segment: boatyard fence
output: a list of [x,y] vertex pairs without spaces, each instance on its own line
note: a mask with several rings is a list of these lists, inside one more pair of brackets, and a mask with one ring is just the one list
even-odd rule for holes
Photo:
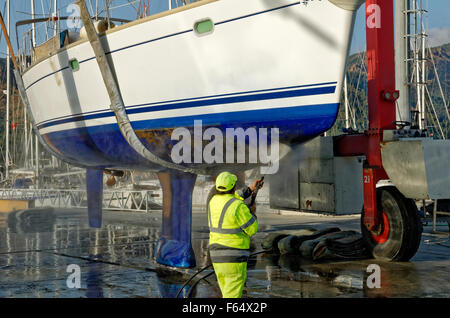
[[[87,208],[87,193],[85,190],[65,189],[0,189],[0,200],[10,200],[31,201],[34,207],[74,208]],[[103,209],[112,210],[149,212],[152,210],[161,210],[161,205],[154,200],[160,196],[155,191],[145,190],[140,191],[130,190],[105,190],[103,193]]]

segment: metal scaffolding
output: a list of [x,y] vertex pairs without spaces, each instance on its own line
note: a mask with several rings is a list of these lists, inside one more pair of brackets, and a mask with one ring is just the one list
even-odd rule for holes
[[[87,208],[87,191],[81,190],[47,189],[0,189],[0,200],[11,200],[34,201],[34,207],[40,207],[69,208]],[[142,191],[124,190],[109,190],[103,192],[103,209],[109,210],[132,211],[150,212],[152,210],[161,210],[160,205],[155,200],[159,195],[153,191],[146,190]]]
[[[424,0],[400,0],[396,2],[396,58],[397,62],[396,71],[396,85],[400,91],[400,97],[398,101],[398,115],[397,120],[411,122],[415,122],[420,130],[427,128],[425,115],[426,111],[425,99],[426,95],[427,76],[426,63],[427,59],[426,54],[426,42],[427,34],[425,28],[424,20],[425,16],[428,12],[424,8]],[[415,103],[416,107],[414,113],[417,115],[411,119],[410,91],[413,86],[415,89]]]

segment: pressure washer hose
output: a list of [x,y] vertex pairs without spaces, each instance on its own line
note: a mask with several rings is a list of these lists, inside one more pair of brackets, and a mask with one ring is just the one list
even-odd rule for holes
[[211,262],[210,264],[204,267],[198,271],[187,280],[179,290],[175,298],[178,298],[180,294],[186,285],[188,285],[190,281],[194,278],[199,274],[213,265],[212,264]]
[[[202,268],[189,278],[183,285],[179,290],[175,298],[178,298],[183,289],[199,274],[213,265],[211,262],[210,264]],[[188,298],[191,294],[191,291],[193,291],[198,283],[202,280],[205,279],[210,276],[215,272],[213,271],[210,273],[209,273],[200,279],[195,282],[190,288],[188,294]],[[260,252],[256,252],[249,255],[249,258],[256,255],[268,252],[266,251],[258,251]]]

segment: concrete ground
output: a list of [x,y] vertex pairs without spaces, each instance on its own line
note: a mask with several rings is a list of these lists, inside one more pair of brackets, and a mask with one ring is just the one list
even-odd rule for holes
[[[87,210],[32,209],[0,215],[0,297],[174,297],[187,278],[209,262],[207,254],[208,232],[205,213],[199,209],[193,212],[193,242],[197,260],[197,268],[184,270],[162,267],[154,262],[154,247],[159,235],[161,220],[161,212],[141,213],[104,211],[104,226],[100,229],[90,229],[87,223]],[[248,277],[245,294],[249,298],[269,297],[450,297],[450,241],[447,235],[430,234],[432,226],[425,226],[420,249],[409,263],[387,263],[372,259],[356,261],[338,261],[314,263],[296,256],[259,254],[249,261]],[[258,207],[258,218],[261,230],[254,238],[252,243],[255,252],[261,250],[260,243],[267,234],[274,231],[292,231],[307,227],[319,229],[336,226],[344,230],[359,230],[359,216],[329,216],[299,213],[278,213],[265,207]],[[215,275],[199,282],[191,297],[220,297]],[[367,268],[369,264],[378,264],[381,269],[381,288],[368,288],[366,281],[368,277]],[[67,281],[73,272],[67,267],[73,264],[80,266],[81,288],[68,288]],[[188,288],[181,295],[188,296]],[[211,272],[206,270],[199,277]],[[448,227],[443,227],[443,231],[448,231]]]

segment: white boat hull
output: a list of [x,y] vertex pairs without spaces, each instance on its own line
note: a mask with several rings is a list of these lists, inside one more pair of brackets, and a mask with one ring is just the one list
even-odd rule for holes
[[[309,1],[306,6],[303,1],[281,0],[219,0],[171,14],[141,21],[128,27],[120,27],[107,33],[103,38],[107,55],[111,60],[128,114],[135,130],[149,148],[167,160],[169,155],[171,130],[178,127],[192,127],[195,120],[202,120],[204,128],[214,126],[223,130],[228,127],[276,127],[280,129],[280,141],[289,144],[301,143],[327,130],[334,124],[338,110],[345,67],[356,12],[342,9],[328,1]],[[90,167],[144,169],[157,169],[132,150],[121,135],[114,115],[109,108],[110,102],[92,49],[88,41],[73,45],[32,66],[23,76],[32,111],[40,133],[49,146],[64,159]],[[195,23],[207,18],[214,22],[214,31],[208,34],[199,35],[192,29]],[[74,71],[68,66],[71,59],[79,60],[79,70]]]

